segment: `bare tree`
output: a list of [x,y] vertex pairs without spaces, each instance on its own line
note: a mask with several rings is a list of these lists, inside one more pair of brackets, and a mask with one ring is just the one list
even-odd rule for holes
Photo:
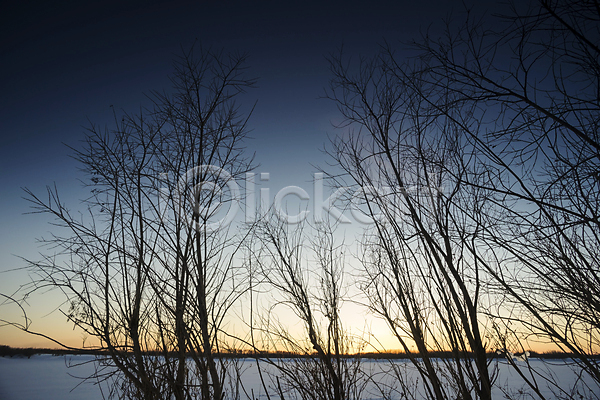
[[[489,397],[484,365],[486,346],[481,345],[488,334],[507,353],[525,349],[523,340],[529,336],[552,343],[573,354],[579,370],[595,382],[591,387],[587,378],[578,381],[574,389],[554,385],[555,396],[568,397],[579,390],[582,395],[596,397],[598,381],[598,292],[600,272],[598,258],[599,80],[599,14],[596,2],[541,1],[511,6],[506,28],[493,33],[491,25],[468,14],[466,22],[450,23],[439,40],[428,36],[412,45],[419,55],[408,60],[399,58],[388,44],[374,59],[364,59],[355,70],[342,57],[331,60],[334,77],[329,95],[337,102],[349,125],[361,129],[336,142],[332,154],[359,187],[392,187],[390,194],[367,192],[363,199],[372,216],[380,210],[384,218],[375,224],[370,273],[375,283],[367,287],[377,293],[375,309],[395,328],[401,320],[400,343],[405,336],[416,343],[424,379],[431,384],[431,397],[444,397],[441,381],[427,362],[427,343],[449,337],[442,347],[452,349],[456,338],[476,358],[477,374],[465,372],[464,377],[476,377],[477,396]],[[543,378],[539,371],[528,371],[525,377],[537,397],[544,397],[535,378]],[[431,318],[445,328],[431,332]],[[443,187],[436,195],[423,194],[433,187]],[[398,302],[396,314],[391,313],[393,301]],[[517,349],[504,347],[513,342]],[[460,389],[462,377],[455,383]]]
[[74,157],[81,163],[91,195],[83,201],[85,213],[72,213],[62,201],[56,188],[48,188],[47,198],[26,191],[35,211],[53,216],[58,227],[52,237],[44,241],[50,249],[42,261],[30,261],[30,268],[37,276],[32,290],[61,289],[70,308],[62,311],[74,325],[99,341],[108,358],[103,360],[118,387],[112,394],[120,397],[154,399],[224,399],[225,395],[226,362],[214,355],[220,351],[223,324],[230,308],[244,291],[242,269],[235,258],[242,237],[231,232],[226,224],[213,222],[220,217],[219,206],[236,200],[234,178],[249,170],[252,161],[244,155],[243,143],[247,130],[247,120],[235,99],[255,82],[246,77],[245,57],[195,48],[176,61],[172,92],[153,93],[153,108],[135,115],[115,116],[115,129],[105,132],[93,125],[82,149],[74,149]]
[[[308,399],[361,399],[367,379],[361,369],[360,356],[355,354],[360,350],[360,342],[345,330],[340,314],[345,298],[344,276],[346,267],[343,254],[344,244],[336,242],[333,228],[325,224],[315,227],[313,232],[305,232],[306,224],[292,225],[276,219],[260,222],[255,232],[257,245],[251,257],[275,301],[257,327],[263,346],[270,346],[273,350],[287,352],[296,356],[289,360],[270,361],[278,375],[272,376],[275,388],[281,397]],[[290,331],[291,320],[287,317],[284,325],[276,315],[291,312],[297,317],[303,328],[304,335]]]
[[[596,384],[600,383],[599,365],[592,355],[598,352],[600,328],[598,324],[600,266],[598,262],[599,194],[600,143],[598,129],[599,114],[600,40],[600,13],[596,3],[584,1],[569,2],[540,0],[527,5],[515,5],[506,19],[508,27],[498,33],[489,32],[472,20],[440,41],[425,41],[419,46],[423,52],[421,83],[450,96],[428,97],[433,109],[455,120],[465,134],[465,139],[478,154],[469,165],[481,175],[464,174],[460,183],[486,192],[495,206],[476,220],[481,231],[477,246],[488,249],[488,257],[480,257],[481,264],[491,275],[502,294],[508,295],[512,315],[499,321],[517,320],[522,334],[540,337],[573,354],[579,366]],[[466,124],[455,115],[469,113],[478,121],[477,126]],[[598,391],[582,382],[583,388],[591,396]],[[505,311],[496,317],[508,316]],[[561,396],[570,396],[567,390]]]
[[[345,120],[344,127],[349,131],[333,143],[332,156],[352,180],[359,195],[353,198],[373,220],[373,229],[364,237],[363,262],[366,277],[363,287],[371,301],[370,308],[387,322],[390,328],[422,377],[422,392],[404,394],[417,398],[490,398],[493,376],[489,371],[485,325],[481,315],[483,282],[476,256],[466,244],[475,235],[455,199],[465,196],[454,173],[460,171],[461,143],[454,126],[446,119],[429,114],[429,108],[415,88],[389,68],[389,60],[383,56],[362,60],[356,65],[351,65],[341,56],[330,59],[333,76],[329,97],[336,102]],[[439,360],[436,352],[451,351],[451,359]],[[415,345],[417,353],[410,351]]]

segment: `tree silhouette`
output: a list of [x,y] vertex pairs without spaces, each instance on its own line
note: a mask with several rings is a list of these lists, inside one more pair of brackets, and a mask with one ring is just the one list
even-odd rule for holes
[[[486,20],[467,15],[466,21],[449,22],[439,40],[427,36],[411,45],[417,56],[404,60],[387,44],[378,55],[354,65],[341,56],[331,58],[333,77],[329,94],[345,117],[346,136],[334,142],[332,155],[359,187],[391,188],[389,192],[366,190],[362,200],[372,215],[383,214],[366,246],[374,251],[364,262],[372,284],[365,286],[375,300],[371,307],[385,318],[405,348],[406,337],[415,342],[422,358],[415,361],[427,386],[425,395],[438,398],[455,396],[441,388],[440,372],[426,362],[429,345],[472,353],[477,372],[450,373],[459,396],[488,398],[491,380],[486,375],[486,339],[506,352],[524,351],[522,337],[540,337],[573,354],[580,369],[599,384],[598,363],[592,356],[598,351],[598,226],[599,96],[599,9],[594,2],[543,1],[513,5],[509,16],[503,17],[505,28],[493,32]],[[519,371],[539,397],[543,397],[532,371]],[[577,387],[592,396],[597,392],[580,381]],[[555,395],[569,397],[569,390],[555,385]],[[457,362],[453,368],[460,370],[463,364]]]
[[226,361],[213,356],[221,349],[221,328],[230,308],[244,291],[243,270],[235,258],[241,237],[224,224],[214,225],[221,205],[236,200],[231,181],[250,169],[252,161],[243,154],[247,120],[236,100],[255,80],[246,78],[245,57],[195,48],[176,60],[172,92],[152,93],[153,107],[134,115],[115,116],[115,129],[104,131],[92,125],[82,148],[72,149],[86,175],[90,196],[84,200],[85,214],[72,213],[62,201],[56,188],[48,188],[47,198],[26,191],[35,212],[50,214],[59,228],[46,242],[50,249],[42,261],[30,261],[30,268],[36,275],[34,290],[50,287],[63,291],[69,309],[63,311],[69,320],[91,337],[97,338],[110,357],[100,360],[111,370],[116,395],[132,398],[225,399]]

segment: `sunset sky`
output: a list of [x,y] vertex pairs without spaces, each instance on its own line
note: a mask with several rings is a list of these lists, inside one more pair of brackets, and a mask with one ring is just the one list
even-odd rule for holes
[[[173,56],[198,41],[202,46],[249,53],[249,75],[259,77],[258,86],[243,98],[250,104],[257,100],[256,110],[250,122],[252,140],[248,142],[249,152],[256,152],[257,173],[270,172],[272,193],[286,185],[298,185],[312,194],[312,178],[317,166],[326,167],[328,159],[321,151],[328,137],[337,133],[332,125],[339,117],[334,103],[321,98],[330,78],[326,57],[343,46],[348,55],[372,54],[384,40],[393,43],[408,40],[429,29],[435,34],[443,18],[463,8],[460,2],[425,0],[418,2],[390,1],[318,3],[300,2],[184,2],[99,2],[95,6],[84,2],[56,5],[51,2],[14,3],[1,11],[0,134],[1,207],[0,213],[0,293],[10,294],[29,281],[28,273],[18,270],[26,264],[18,257],[35,258],[39,249],[34,238],[47,235],[51,228],[43,216],[29,215],[22,187],[43,195],[45,186],[56,184],[65,201],[76,207],[83,192],[78,179],[82,178],[67,146],[78,147],[90,122],[103,126],[112,122],[112,108],[134,113],[149,102],[144,95],[152,90],[168,89]],[[60,296],[50,293],[33,297],[27,311],[33,322],[32,328],[76,346],[81,345],[81,336],[55,309],[60,306]],[[52,346],[49,342],[8,327],[0,327],[0,344],[15,346]],[[18,309],[5,303],[0,308],[2,318],[18,320]]]

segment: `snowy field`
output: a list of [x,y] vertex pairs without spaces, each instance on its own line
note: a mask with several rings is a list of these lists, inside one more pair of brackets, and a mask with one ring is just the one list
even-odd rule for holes
[[[39,355],[28,358],[18,358],[0,357],[0,400],[25,400],[83,399],[90,400],[103,399],[103,394],[98,386],[88,382],[83,382],[82,378],[90,375],[94,370],[93,356],[61,356]],[[395,382],[388,373],[391,363],[410,377],[415,371],[408,361],[364,360],[363,367],[372,378],[364,394],[364,399],[374,399],[381,398],[376,389],[377,385],[388,387]],[[576,375],[563,360],[542,360],[530,359],[530,366],[548,376],[564,389],[570,388],[576,380]],[[499,362],[498,367],[499,374],[494,391],[494,398],[501,399],[506,398],[501,388],[507,389],[516,398],[524,398],[521,390],[525,388],[524,382],[513,369],[504,362]],[[244,368],[243,381],[246,391],[259,398],[265,398],[262,394],[255,361],[250,359],[243,361]],[[543,394],[549,398],[556,397],[542,382]],[[520,366],[525,366],[524,362],[519,362]],[[593,391],[597,393],[597,385]]]

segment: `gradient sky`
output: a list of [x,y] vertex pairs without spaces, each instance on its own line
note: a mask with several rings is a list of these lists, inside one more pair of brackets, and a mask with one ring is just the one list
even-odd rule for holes
[[[260,172],[270,172],[272,188],[296,185],[310,189],[314,164],[325,166],[327,159],[319,150],[335,131],[331,124],[338,116],[334,104],[320,98],[329,78],[326,56],[343,45],[349,54],[370,54],[385,39],[391,43],[409,39],[430,28],[435,30],[453,8],[461,10],[461,2],[423,0],[419,2],[388,1],[320,3],[298,2],[211,2],[159,1],[89,4],[85,2],[72,2],[55,5],[50,2],[15,3],[3,8],[0,19],[0,180],[0,292],[9,293],[30,280],[24,271],[6,272],[25,265],[17,256],[34,257],[39,249],[34,239],[51,231],[44,217],[27,215],[28,205],[22,198],[24,186],[42,194],[45,186],[56,183],[65,200],[75,205],[82,193],[77,166],[65,144],[77,147],[90,121],[100,125],[110,124],[112,108],[134,112],[148,102],[144,94],[152,90],[168,89],[173,56],[197,40],[204,46],[249,53],[250,74],[259,77],[258,88],[248,93],[247,101],[259,100],[250,124],[253,140],[247,143],[250,151],[255,151]],[[76,346],[82,342],[61,315],[44,316],[58,306],[59,297],[49,294],[32,300],[29,310],[34,321],[32,328],[65,338]],[[16,346],[45,346],[49,343],[19,333],[16,329],[4,327],[0,329],[0,343]],[[0,312],[3,316],[14,315],[14,309],[2,305]]]

